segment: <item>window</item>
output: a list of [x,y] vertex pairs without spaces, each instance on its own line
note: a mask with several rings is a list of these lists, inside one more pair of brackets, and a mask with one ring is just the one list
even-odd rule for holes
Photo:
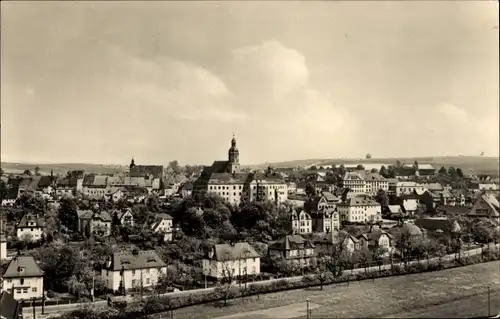
[[236,192],[234,192],[233,195],[236,196]]
[[7,283],[11,283],[13,281],[11,279],[7,279]]
[[236,186],[233,186],[233,190],[237,189],[236,188]]
[[136,287],[136,281],[134,278],[132,281],[132,287]]
[[132,276],[135,276],[135,270],[132,270]]
[[23,288],[23,293],[28,293],[28,288]]
[[146,284],[150,284],[150,278],[146,278]]
[[37,288],[35,287],[33,287],[32,290],[32,292],[36,293],[37,292]]
[[22,293],[22,290],[18,288],[17,290],[16,288],[17,293],[20,294]]

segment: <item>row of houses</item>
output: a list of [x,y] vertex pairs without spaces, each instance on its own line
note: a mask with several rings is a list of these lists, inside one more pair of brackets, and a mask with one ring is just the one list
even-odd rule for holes
[[[113,222],[114,215],[121,225],[135,226],[134,217],[131,209],[107,211],[96,209],[94,210],[77,210],[78,220],[77,229],[82,235],[87,236],[94,234],[104,237],[110,236]],[[16,226],[16,234],[19,239],[33,241],[38,241],[42,239],[46,227],[44,218],[37,215],[28,213],[24,215]],[[171,241],[173,237],[172,217],[167,214],[155,214],[155,219],[143,226],[148,227],[155,233],[164,233],[164,241]]]

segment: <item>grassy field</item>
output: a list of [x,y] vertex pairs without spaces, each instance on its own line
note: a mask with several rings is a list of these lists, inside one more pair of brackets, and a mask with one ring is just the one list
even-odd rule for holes
[[[413,164],[415,160],[422,164],[430,164],[439,169],[442,165],[446,168],[451,167],[449,166],[459,167],[465,172],[472,170],[479,174],[488,174],[497,176],[499,173],[499,168],[500,162],[498,157],[463,156],[439,156],[435,157],[423,157],[401,158],[373,158],[368,160],[366,159],[317,159],[290,161],[277,163],[270,163],[274,167],[280,168],[289,167],[296,167],[300,165],[308,166],[311,165],[330,165],[334,164],[338,166],[342,164],[358,164],[381,163],[394,164],[398,160],[405,164]],[[261,164],[252,166],[261,168],[266,167],[270,164]]]
[[[489,284],[494,289],[500,290],[500,262],[487,263],[435,272],[378,279],[352,283],[348,286],[344,284],[326,286],[322,292],[319,288],[308,290],[302,289],[264,295],[259,297],[247,297],[244,303],[240,299],[231,301],[229,306],[221,308],[214,304],[200,305],[177,310],[173,313],[175,318],[214,318],[228,316],[235,318],[285,318],[300,317],[305,318],[305,313],[292,316],[290,309],[288,316],[284,315],[286,308],[280,308],[283,315],[279,317],[272,308],[287,306],[291,309],[300,305],[304,307],[307,298],[316,308],[311,311],[311,318],[368,317],[378,317],[405,316],[406,312],[419,311],[462,298],[466,300],[471,295],[483,293],[474,300],[475,304],[481,301],[487,312],[485,293]],[[493,295],[495,299],[492,303],[496,307],[493,311],[500,311],[500,295],[495,292]],[[161,318],[158,314],[151,318]]]

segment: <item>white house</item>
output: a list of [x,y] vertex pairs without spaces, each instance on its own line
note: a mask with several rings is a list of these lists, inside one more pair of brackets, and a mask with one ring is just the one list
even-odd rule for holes
[[118,220],[119,220],[121,225],[123,226],[127,225],[132,226],[134,226],[134,218],[132,212],[133,211],[129,208],[123,211],[116,211],[115,214],[117,214]]
[[136,289],[143,287],[149,287],[157,285],[159,278],[167,274],[167,266],[155,250],[141,251],[135,249],[131,251],[125,251],[114,253],[101,271],[101,276],[105,283],[106,288],[112,291]]
[[366,190],[366,183],[362,175],[358,172],[346,172],[343,178],[343,187],[350,189],[348,196],[354,196],[362,194],[365,194]]
[[5,235],[4,234],[0,234],[0,261],[5,260],[7,257],[7,239]]
[[260,256],[250,244],[246,242],[238,242],[240,243],[220,244],[214,246],[206,259],[203,259],[203,273],[207,276],[218,279],[229,278],[234,278],[239,276],[252,275],[256,275],[260,274]]
[[342,221],[354,223],[374,223],[382,220],[381,213],[381,205],[377,202],[372,199],[368,196],[358,195],[347,200],[346,203],[336,205],[339,213],[341,222]]
[[32,256],[17,256],[10,261],[3,276],[4,281],[3,285],[3,289],[11,293],[16,300],[23,300],[35,298],[42,298],[43,294],[43,273]]
[[170,215],[166,214],[156,214],[156,219],[151,225],[151,229],[155,232],[160,233],[164,233],[164,241],[172,241],[173,237],[173,226],[172,228],[173,219]]
[[42,239],[43,231],[45,227],[45,222],[44,218],[39,216],[35,214],[30,214],[28,213],[23,216],[17,226],[16,225],[17,237],[20,239],[28,239],[32,241],[38,241]]
[[292,212],[292,217],[291,215],[293,233],[296,234],[308,234],[312,233],[312,220],[310,215],[308,214],[303,210],[302,210],[298,213],[295,211]]
[[423,185],[416,182],[408,181],[400,181],[396,183],[396,195],[399,196],[403,194],[412,194],[414,190],[418,193],[422,193],[425,189]]

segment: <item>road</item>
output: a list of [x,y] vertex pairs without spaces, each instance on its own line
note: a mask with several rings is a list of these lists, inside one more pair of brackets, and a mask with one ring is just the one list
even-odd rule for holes
[[[74,304],[52,306],[46,306],[45,309],[44,314],[53,315],[59,313],[69,312],[90,304],[91,303],[76,303]],[[209,292],[215,288],[209,288],[207,289],[202,289],[181,291],[164,294],[164,295],[179,296],[190,294],[203,291]],[[471,256],[481,254],[481,247],[460,253],[462,257]],[[33,310],[29,307],[25,307],[23,310],[23,315],[25,319],[29,319],[33,318]],[[255,285],[258,286],[268,284],[274,281],[278,281],[285,278],[280,278],[278,279],[274,279],[258,282],[248,283],[249,286]],[[359,268],[345,271],[345,274],[354,273],[361,273],[365,272],[365,268]],[[107,307],[107,301],[96,301],[93,305],[99,308]],[[45,317],[41,311],[41,307],[35,307],[36,317],[41,319]],[[298,276],[294,277],[288,277],[287,280],[294,282],[302,280],[302,276]],[[442,257],[443,260],[452,260],[456,256],[453,254]],[[391,269],[391,264],[382,265],[380,269],[385,270]],[[373,267],[368,267],[366,271],[378,271],[379,267],[375,266]],[[410,261],[409,265],[417,264],[419,261]],[[127,295],[126,300],[133,300],[133,297]],[[428,259],[431,261],[438,261],[437,257]],[[493,249],[495,245],[491,245],[491,249]],[[144,298],[148,298],[147,294]],[[499,247],[500,243],[496,245]]]

